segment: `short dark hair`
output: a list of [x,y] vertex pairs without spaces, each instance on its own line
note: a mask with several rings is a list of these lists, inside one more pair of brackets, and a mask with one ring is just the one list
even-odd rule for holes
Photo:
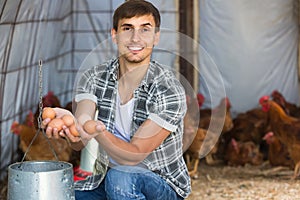
[[157,27],[156,31],[159,31],[160,25],[160,20],[161,20],[159,11],[158,10],[154,5],[147,1],[141,0],[127,0],[116,9],[113,16],[113,27],[116,31],[118,27],[118,23],[120,19],[135,17],[135,16],[152,15],[154,18],[156,29]]

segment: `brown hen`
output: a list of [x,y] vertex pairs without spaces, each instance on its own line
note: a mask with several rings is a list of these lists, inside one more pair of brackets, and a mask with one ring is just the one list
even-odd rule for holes
[[186,95],[187,109],[186,116],[185,114],[184,121],[184,125],[183,144],[183,152],[185,152],[189,147],[193,141],[193,140],[195,137],[197,131],[199,120],[199,113],[198,100],[195,98],[193,98],[188,95]]
[[227,164],[231,166],[244,166],[245,164],[258,165],[262,164],[263,160],[263,156],[259,149],[258,145],[251,141],[244,142],[238,141],[232,138],[231,142],[228,145],[224,157]]
[[285,166],[293,168],[294,166],[293,160],[291,159],[287,150],[287,147],[275,136],[273,132],[268,132],[263,138],[267,143],[269,145],[268,152],[268,159],[271,166]]
[[233,129],[229,132],[231,137],[236,139],[236,140],[244,142],[248,141],[252,141],[257,144],[261,144],[262,140],[263,137],[268,129],[268,115],[259,108],[255,108],[243,113],[239,113],[233,121],[234,125]]
[[[44,136],[42,132],[37,132],[37,129],[33,126],[29,126],[26,124],[20,124],[14,121],[11,127],[11,132],[15,134],[19,135],[20,139],[19,143],[19,147],[24,154],[28,150],[25,160],[56,160],[53,152],[51,149],[52,147],[60,161],[69,161],[72,154],[72,150],[70,146],[66,140],[61,138],[59,139],[48,139]],[[30,144],[34,138],[34,140],[30,148],[28,149]],[[51,145],[47,142],[50,141]]]
[[[218,146],[218,142],[220,134],[224,133],[231,129],[233,125],[232,120],[229,109],[230,109],[230,104],[227,98],[223,98],[220,103],[219,106],[212,110],[207,109],[200,111],[200,121],[198,122],[198,126],[196,130],[189,129],[191,133],[192,132],[196,133],[195,137],[185,153],[185,156],[189,170],[190,176],[196,179],[199,160],[205,157],[206,162],[211,165],[220,163],[222,161],[214,159],[213,155],[217,152]],[[190,124],[192,120],[191,119],[192,117],[187,114],[185,118],[187,122],[184,124]],[[200,101],[198,105],[202,105]],[[199,118],[194,117],[195,120]],[[199,96],[197,100],[199,101]],[[205,98],[200,98],[202,100]],[[185,132],[187,131],[185,128]]]
[[210,139],[207,139],[212,146],[208,149],[212,149],[206,157],[206,162],[210,165],[219,164],[223,158],[225,148],[224,140],[227,136],[227,134],[234,126],[232,117],[230,111],[231,105],[229,100],[226,96],[226,98],[221,99],[220,104],[212,110],[206,109],[200,109],[200,115],[199,128],[208,129],[211,134],[209,134]]
[[198,176],[197,171],[198,173],[198,165],[201,158],[204,157],[204,151],[203,149],[201,153],[201,148],[203,145],[204,140],[207,134],[207,130],[199,128],[198,127],[196,135],[192,143],[189,147],[185,153],[185,157],[187,165],[189,171],[189,175],[193,178],[197,178]]
[[300,108],[295,104],[288,102],[285,98],[278,90],[274,90],[272,93],[272,98],[277,104],[281,106],[286,113],[287,114],[291,116],[299,118],[300,116]]
[[287,148],[289,154],[295,165],[294,169],[294,173],[292,178],[294,179],[298,177],[300,172],[300,135],[300,119],[295,118],[287,115],[283,109],[275,102],[271,100],[268,96],[264,96],[259,101],[261,105],[263,110],[269,113],[269,121],[271,128],[275,135]]

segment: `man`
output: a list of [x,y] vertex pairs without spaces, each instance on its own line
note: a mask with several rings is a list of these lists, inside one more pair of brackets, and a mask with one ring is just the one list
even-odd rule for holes
[[[85,180],[77,182],[75,186],[75,193],[76,199],[141,199],[166,200],[185,199],[189,194],[191,189],[190,180],[186,166],[182,156],[183,119],[186,112],[185,91],[170,69],[150,59],[154,46],[158,44],[160,33],[160,13],[151,3],[141,0],[130,0],[117,7],[113,17],[113,27],[111,31],[112,40],[118,46],[118,57],[100,65],[91,68],[84,72],[78,83],[75,99],[76,105],[75,117],[77,121],[80,137],[74,137],[66,126],[62,132],[47,126],[46,133],[49,137],[68,137],[74,150],[80,150],[92,137],[98,141],[101,153],[95,163],[95,171],[93,175]],[[98,111],[97,131],[91,135],[85,132],[82,127],[87,120],[93,119],[97,109]],[[57,118],[68,112],[64,110],[56,108]],[[49,123],[50,119],[43,120],[44,127]]]

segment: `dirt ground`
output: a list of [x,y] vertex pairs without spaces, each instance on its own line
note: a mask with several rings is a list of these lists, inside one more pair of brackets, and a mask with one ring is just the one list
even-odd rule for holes
[[216,166],[209,166],[202,162],[200,163],[199,170],[198,179],[192,181],[192,188],[193,190],[191,194],[187,199],[188,200],[247,200],[300,200],[300,179],[291,180],[291,176],[293,175],[293,171],[290,169],[282,167],[270,167],[267,162],[260,166],[252,166],[248,165],[243,167],[232,167],[220,165]]
[[[267,162],[260,166],[252,166],[248,165],[243,167],[231,167],[222,165],[212,166],[208,166],[203,160],[199,166],[199,170],[198,179],[193,179],[192,184],[193,191],[187,200],[296,200],[300,199],[300,178],[293,180],[290,179],[293,173],[292,170],[285,168],[280,168],[270,167]],[[0,183],[0,200],[6,200],[6,194],[7,190],[6,181]]]

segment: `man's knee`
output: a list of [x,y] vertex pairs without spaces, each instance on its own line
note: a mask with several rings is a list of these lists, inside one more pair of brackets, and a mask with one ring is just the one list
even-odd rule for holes
[[144,199],[143,193],[142,195],[141,193],[138,184],[134,175],[134,174],[127,171],[123,171],[118,169],[110,169],[107,173],[105,180],[105,189],[108,197],[112,199],[124,198],[129,199]]

